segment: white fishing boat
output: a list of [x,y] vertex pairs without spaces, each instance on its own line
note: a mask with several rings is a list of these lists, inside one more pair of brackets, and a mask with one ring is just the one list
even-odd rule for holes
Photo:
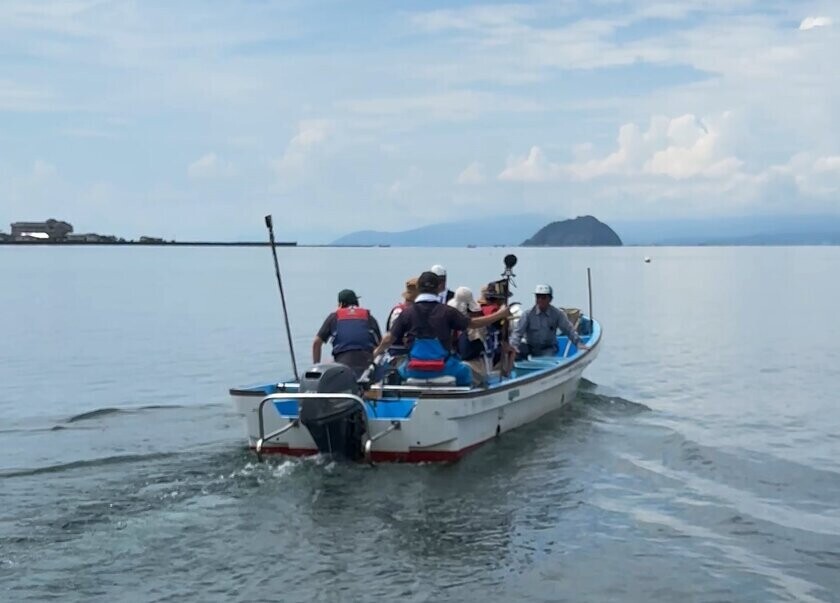
[[[456,386],[454,378],[394,380],[395,370],[380,376],[380,380],[358,379],[350,368],[340,364],[324,363],[307,368],[299,379],[230,389],[237,413],[244,419],[249,447],[259,455],[274,453],[295,456],[328,453],[356,460],[411,462],[443,462],[456,460],[482,444],[516,428],[532,422],[568,404],[575,398],[579,381],[584,370],[598,355],[602,341],[601,325],[589,316],[581,316],[578,331],[585,346],[579,349],[564,335],[558,337],[557,355],[517,361],[507,376],[491,372],[482,387]],[[510,255],[505,258],[506,276],[510,278],[516,258]],[[275,264],[280,292],[285,307],[285,299],[275,252]],[[273,243],[274,238],[270,217],[265,217]],[[291,344],[291,336],[287,321],[287,332]]]
[[601,327],[597,321],[591,321],[591,333],[581,338],[590,348],[579,350],[563,336],[558,338],[559,355],[516,362],[510,376],[503,379],[494,375],[486,388],[458,387],[442,380],[421,383],[414,380],[398,385],[379,383],[366,387],[359,386],[351,370],[341,364],[319,364],[307,370],[300,381],[265,384],[229,390],[238,413],[244,419],[249,447],[261,455],[273,453],[296,456],[332,453],[375,461],[430,462],[453,461],[486,442],[562,407],[574,399],[582,373],[598,354],[602,339]]

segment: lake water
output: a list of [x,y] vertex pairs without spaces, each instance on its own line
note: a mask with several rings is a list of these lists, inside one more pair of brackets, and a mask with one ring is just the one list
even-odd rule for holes
[[[257,461],[244,448],[244,432],[227,399],[229,386],[281,379],[292,373],[271,257],[267,248],[0,248],[0,601],[123,601],[840,601],[840,248],[701,248],[517,249],[517,298],[528,302],[538,281],[553,284],[559,305],[587,308],[586,267],[592,267],[594,316],[604,324],[604,345],[571,407],[489,443],[454,465],[349,466],[318,459]],[[448,266],[451,286],[477,286],[501,273],[504,249],[378,249],[284,248],[279,251],[299,364],[307,364],[314,335],[342,287],[354,288],[382,323],[406,279],[436,262]]]

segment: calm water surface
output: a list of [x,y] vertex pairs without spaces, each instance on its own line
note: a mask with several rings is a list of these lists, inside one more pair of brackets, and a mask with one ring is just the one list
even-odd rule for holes
[[[256,461],[242,446],[244,433],[227,400],[228,387],[289,376],[290,365],[270,253],[267,249],[159,248],[4,248],[0,248],[0,601],[122,601],[840,601],[840,248],[660,248],[516,250],[518,297],[524,301],[537,281],[554,284],[558,304],[586,308],[586,266],[593,268],[594,313],[606,329],[604,346],[573,406],[492,442],[455,465],[352,467],[321,459]],[[306,364],[312,337],[343,287],[355,288],[382,323],[407,278],[436,262],[448,267],[452,284],[476,287],[500,273],[504,249],[350,249],[298,248],[279,251],[300,364]]]

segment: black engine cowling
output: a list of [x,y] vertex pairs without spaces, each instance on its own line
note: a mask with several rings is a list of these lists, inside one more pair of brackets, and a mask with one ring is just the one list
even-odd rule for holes
[[[325,397],[300,399],[300,422],[308,429],[320,452],[353,460],[357,460],[363,456],[362,438],[365,432],[365,419],[363,411],[356,400]],[[361,392],[352,369],[342,364],[322,363],[309,368],[304,374],[300,382],[300,393],[341,393],[359,395]]]

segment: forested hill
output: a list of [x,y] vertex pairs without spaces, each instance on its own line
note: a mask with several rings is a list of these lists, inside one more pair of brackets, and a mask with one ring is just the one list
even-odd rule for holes
[[523,242],[522,246],[622,246],[622,241],[613,229],[591,216],[584,216],[573,219],[553,222],[543,227],[530,238]]

